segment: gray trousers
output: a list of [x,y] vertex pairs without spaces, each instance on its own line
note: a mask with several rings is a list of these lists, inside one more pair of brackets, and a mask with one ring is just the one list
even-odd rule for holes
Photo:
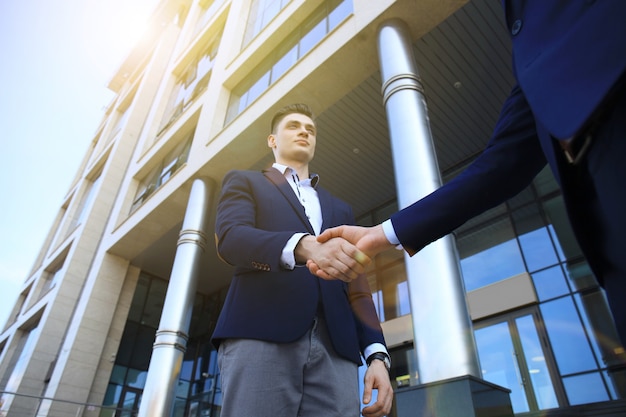
[[227,339],[221,343],[218,353],[218,362],[221,374],[222,392],[222,406],[221,417],[356,417],[360,415],[360,406],[357,365],[337,355],[332,347],[323,318],[317,317],[310,330],[300,339],[291,343],[281,344],[249,339]]

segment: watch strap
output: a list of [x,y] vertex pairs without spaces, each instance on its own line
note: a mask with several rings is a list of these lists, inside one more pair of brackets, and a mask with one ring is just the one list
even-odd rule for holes
[[372,361],[376,359],[381,360],[384,364],[388,371],[390,371],[390,359],[388,355],[382,352],[376,352],[372,354],[366,359],[366,363],[368,367],[369,367]]

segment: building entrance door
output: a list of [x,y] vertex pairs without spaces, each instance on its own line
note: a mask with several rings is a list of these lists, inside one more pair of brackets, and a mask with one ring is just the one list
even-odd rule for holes
[[511,401],[514,413],[534,411],[558,407],[564,396],[552,354],[546,342],[547,337],[541,323],[537,306],[500,316],[475,324],[474,329],[481,369],[484,379],[511,390]]

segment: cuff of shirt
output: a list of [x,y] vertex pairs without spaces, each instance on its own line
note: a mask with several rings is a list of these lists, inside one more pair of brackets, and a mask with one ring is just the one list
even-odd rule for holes
[[388,219],[382,223],[382,227],[385,235],[387,239],[391,244],[396,245],[396,249],[400,250],[404,249],[403,248],[395,232],[391,219]]
[[295,249],[298,243],[307,233],[295,233],[287,242],[283,249],[281,256],[281,264],[283,268],[288,270],[292,270],[296,267],[295,253]]
[[386,354],[390,357],[390,356],[386,348],[383,344],[379,343],[374,343],[366,347],[363,353],[365,359],[366,359],[372,354],[378,352],[382,352]]

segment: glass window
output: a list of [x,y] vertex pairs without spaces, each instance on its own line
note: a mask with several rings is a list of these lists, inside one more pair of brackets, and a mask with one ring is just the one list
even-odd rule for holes
[[195,369],[194,365],[195,361],[196,345],[194,344],[190,344],[185,352],[184,357],[180,371],[180,378],[188,380],[194,380],[196,376],[195,373]]
[[[405,279],[404,281],[399,282],[397,287],[398,309],[398,315],[401,316],[406,315],[411,313],[410,304],[408,285],[408,281],[406,280],[406,276],[404,275]],[[404,274],[404,270],[402,273]]]
[[403,263],[398,263],[379,272],[378,283],[382,290],[384,311],[384,320],[390,320],[399,317],[403,315],[410,314],[410,307],[406,271],[405,267]]
[[157,188],[159,171],[160,167],[154,168],[138,186],[136,195],[130,210],[131,213],[135,211]]
[[9,391],[17,392],[19,387],[26,372],[27,367],[29,363],[28,359],[33,353],[34,348],[39,335],[39,321],[31,327],[26,329],[20,329],[15,337],[19,337],[16,348],[13,353],[8,367],[5,370],[4,374],[0,379],[4,390]]
[[262,12],[262,16],[260,20],[261,22],[261,27],[267,26],[272,19],[276,16],[281,9],[281,0],[268,0],[264,2],[265,4],[264,10]]
[[142,181],[137,190],[136,196],[132,204],[130,212],[133,212],[144,203],[145,200],[161,186],[168,181],[177,170],[187,161],[189,152],[194,135],[194,131],[188,134],[185,140],[180,143],[170,152],[164,158],[157,167],[152,170],[145,180]]
[[382,294],[382,290],[376,290],[372,292],[372,297],[375,308],[380,321],[383,322],[386,320],[384,313],[384,306]]
[[175,395],[180,398],[187,398],[189,395],[190,384],[188,380],[179,379],[176,386],[175,391]]
[[84,222],[85,219],[90,211],[92,205],[97,193],[101,179],[101,175],[99,173],[97,177],[92,181],[86,180],[87,185],[87,190],[84,195],[79,208],[78,209],[78,216],[76,217],[76,221],[74,225],[78,225]]
[[539,206],[535,204],[530,204],[513,211],[512,216],[514,225],[527,266],[529,272],[535,271],[546,267],[558,263],[558,259],[552,241],[539,210]]
[[565,279],[561,266],[559,265],[531,274],[537,295],[540,301],[542,301],[561,296],[569,293],[569,288]]
[[120,385],[110,383],[107,388],[107,389],[103,403],[104,406],[111,406],[115,407],[118,403],[120,399],[123,387]]
[[523,234],[518,237],[527,266],[528,271],[534,271],[548,266],[557,264],[558,260],[557,255],[552,244],[547,228],[542,227],[533,231]]
[[213,13],[209,13],[209,11],[213,2],[212,0],[207,0],[209,1],[200,2],[201,10],[200,14],[195,24],[193,33],[195,35],[200,32],[214,15]]
[[570,284],[574,291],[580,291],[586,289],[597,287],[598,284],[589,267],[585,261],[584,261],[570,263],[569,261],[565,266],[566,275]]
[[123,417],[129,417],[137,415],[139,404],[141,397],[141,391],[139,390],[128,387],[124,387],[123,391],[122,391],[119,403],[116,405],[120,408],[122,408],[126,411],[124,411],[119,414]]
[[525,271],[517,242],[514,238],[468,257],[461,259],[461,264],[466,290],[471,291],[476,289],[499,281],[519,274]]
[[174,121],[182,114],[184,105],[184,98],[186,93],[184,80],[178,80],[177,84],[173,88],[169,99],[166,105],[157,136],[161,134]]
[[[301,57],[311,50],[316,44],[320,42],[327,32],[327,27],[326,20],[322,19],[305,34],[300,41],[299,56]],[[317,16],[316,20],[320,18]]]
[[243,47],[245,47],[268,24],[289,2],[288,0],[253,0],[249,9],[250,11],[243,40]]
[[563,378],[564,387],[569,401],[570,405],[576,405],[610,400],[608,394],[600,373],[596,372],[592,373]]
[[157,137],[169,127],[191,104],[204,90],[208,84],[220,42],[223,28],[220,28],[219,33],[210,40],[194,60],[186,69],[173,88],[166,106]]
[[492,211],[495,217],[482,217],[482,224],[467,224],[458,230],[456,242],[461,262],[461,268],[467,292],[479,288],[519,274],[526,271],[520,249],[515,236],[515,232],[508,217],[501,215],[496,211]]
[[63,274],[64,260],[54,266],[50,270],[46,270],[44,274],[44,284],[42,288],[41,293],[43,295],[48,291],[53,288],[54,288],[61,278]]
[[143,389],[145,387],[147,376],[147,370],[142,370],[130,368],[128,371],[126,382],[126,385],[131,387]]
[[127,320],[131,320],[136,322],[140,322],[143,309],[148,292],[150,281],[146,276],[142,274],[139,278],[133,297]]
[[138,324],[127,320],[116,356],[116,364],[127,366],[129,366],[131,362],[131,358],[137,335],[138,328]]
[[[599,287],[598,289],[582,293],[578,293],[574,294],[574,299],[580,312],[583,323],[591,342],[596,359],[602,366],[612,366],[623,363],[615,353],[621,344],[613,323],[613,319],[603,292]],[[623,383],[626,384],[626,378]]]
[[251,86],[248,92],[247,101],[245,104],[246,107],[252,103],[255,100],[266,90],[270,83],[270,73],[271,72],[267,71]]
[[168,282],[160,279],[152,279],[148,296],[142,316],[142,324],[148,325],[156,329],[158,326],[166,294]]
[[553,225],[549,224],[547,227],[549,232],[556,251],[557,253],[558,258],[561,262],[566,260],[566,256],[565,255],[558,239],[557,236],[556,232]]
[[137,370],[147,370],[148,368],[153,346],[155,340],[156,332],[155,328],[141,325],[138,330],[134,346],[132,346],[132,355],[129,367],[134,368]]
[[[236,87],[231,95],[225,121],[225,125],[231,121],[257,98],[274,82],[290,68],[286,64],[292,65],[318,43],[329,32],[329,13],[338,12],[333,16],[337,25],[340,16],[347,15],[346,10],[352,7],[346,8],[345,3],[351,3],[347,0],[339,3],[335,0],[327,0],[318,10],[314,12],[305,24],[300,27],[274,50],[268,56],[248,78],[253,84],[246,83]],[[271,6],[262,2],[254,2],[260,9],[251,13],[261,17],[263,7]],[[282,2],[281,9],[286,4]],[[247,29],[250,30],[251,21]],[[271,74],[274,69],[276,74]],[[244,39],[244,43],[250,40]]]
[[125,384],[127,368],[116,364],[113,368],[109,382],[121,385]]
[[602,372],[603,378],[607,383],[607,387],[612,400],[626,398],[626,369],[614,369],[610,371],[606,371]]
[[329,13],[328,21],[329,31],[333,29],[347,17],[352,11],[352,1],[338,1],[336,0],[331,3],[331,9],[335,3],[340,3]]
[[192,403],[190,406],[189,412],[187,415],[186,412],[187,400],[184,398],[180,398],[176,397],[174,400],[174,408],[171,416],[174,417],[192,416],[194,417],[199,415],[201,416],[204,414],[198,414],[199,412],[197,405],[197,403]]
[[540,305],[540,307],[544,322],[561,375],[564,375],[596,369],[596,363],[572,298],[568,296],[563,298],[547,302]]
[[290,68],[295,64],[298,58],[298,49],[296,45],[289,50],[276,62],[272,68],[271,83],[275,82],[279,78]]
[[404,261],[403,251],[399,251],[395,249],[391,249],[377,255],[366,271],[367,277],[376,311],[381,322],[399,317],[403,315],[410,314],[410,304],[406,271],[406,267]]
[[113,129],[111,129],[111,138],[115,136],[121,129],[124,125],[129,116],[128,107],[122,109],[120,108],[117,109],[118,117],[116,121],[115,125]]
[[547,200],[543,202],[543,209],[546,214],[548,222],[552,227],[551,232],[558,242],[558,246],[561,248],[561,252],[564,256],[562,260],[582,257],[582,253],[573,233],[564,204],[562,197],[558,196]]

